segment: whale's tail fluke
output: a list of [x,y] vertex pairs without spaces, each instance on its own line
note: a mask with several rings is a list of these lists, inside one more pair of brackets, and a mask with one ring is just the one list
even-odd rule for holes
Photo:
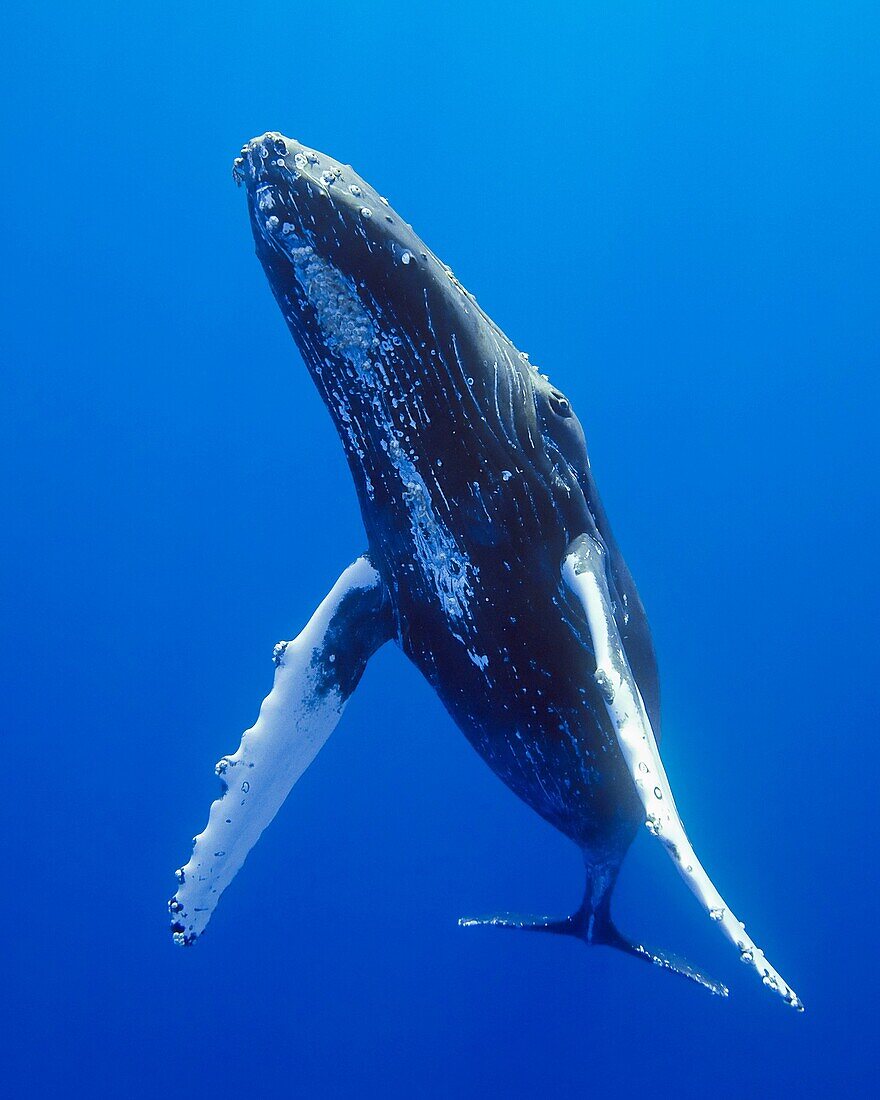
[[485,926],[500,927],[571,936],[591,945],[612,947],[677,974],[699,985],[716,995],[727,997],[729,990],[724,984],[710,977],[679,957],[650,949],[643,944],[632,942],[622,935],[611,918],[610,899],[618,868],[592,867],[588,864],[588,881],[583,902],[574,914],[561,918],[504,914],[481,918],[461,918],[458,923],[464,927]]
[[640,943],[635,943],[626,939],[609,919],[605,927],[599,929],[591,942],[615,948],[681,976],[701,986],[715,995],[725,997],[729,994],[728,987],[690,964],[681,957],[651,949]]

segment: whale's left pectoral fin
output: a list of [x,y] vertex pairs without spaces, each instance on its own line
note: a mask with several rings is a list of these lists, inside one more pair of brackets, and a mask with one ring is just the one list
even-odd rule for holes
[[371,655],[391,637],[392,622],[386,594],[378,574],[365,556],[348,567],[295,641],[277,643],[273,656],[276,668],[273,688],[262,704],[257,722],[245,732],[236,754],[222,758],[215,768],[224,788],[221,797],[212,804],[206,829],[195,838],[192,857],[176,875],[181,885],[169,904],[175,942],[188,946],[204,931],[221,894],[241,867],[254,844],[332,732]]
[[660,756],[658,746],[643,700],[629,664],[613,613],[606,572],[606,549],[594,535],[583,534],[571,544],[563,565],[563,577],[582,607],[592,641],[595,657],[595,676],[624,757],[645,810],[648,829],[661,840],[687,884],[728,938],[739,950],[741,959],[755,968],[765,985],[778,993],[792,1007],[803,1010],[800,999],[767,960],[726,904],[700,863],[684,830]]

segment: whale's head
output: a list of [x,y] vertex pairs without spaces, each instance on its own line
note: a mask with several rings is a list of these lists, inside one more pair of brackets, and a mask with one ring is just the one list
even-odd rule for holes
[[276,296],[311,368],[329,364],[334,359],[359,362],[371,359],[395,321],[411,326],[414,314],[424,314],[423,282],[417,270],[437,263],[385,199],[350,167],[273,131],[249,141],[234,162],[233,176],[246,187],[252,229],[257,251]]
[[548,506],[581,496],[588,466],[583,431],[566,398],[511,343],[452,274],[377,191],[348,166],[274,131],[249,141],[234,162],[233,176],[246,190],[255,248],[289,327],[337,425],[353,469],[371,497],[377,480],[408,485],[431,475],[448,500],[475,494],[475,484],[491,482],[504,497],[513,493],[512,477],[519,468],[532,482],[532,496],[546,496]]
[[419,242],[410,228],[391,210],[388,201],[348,166],[276,132],[269,132],[246,143],[233,165],[233,178],[247,189],[253,232],[261,259],[266,249],[288,255],[298,246],[309,245],[318,257],[354,279],[362,273],[366,255],[375,259],[374,278],[382,268],[389,277],[400,263],[408,264],[416,257],[404,254]]

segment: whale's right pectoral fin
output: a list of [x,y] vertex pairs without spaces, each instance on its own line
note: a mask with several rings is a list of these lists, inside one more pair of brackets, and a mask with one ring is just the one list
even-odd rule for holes
[[221,797],[211,805],[208,824],[195,840],[191,860],[176,874],[181,885],[169,904],[175,942],[188,946],[203,932],[222,893],[243,864],[252,847],[337,724],[346,703],[355,688],[371,655],[392,635],[392,616],[383,584],[367,557],[361,557],[346,569],[299,636],[292,642],[280,642],[274,649],[276,669],[273,689],[263,702],[257,722],[245,732],[236,754],[221,759],[216,769],[224,788]]
[[721,896],[698,859],[684,829],[659,752],[657,742],[640,692],[630,667],[614,616],[606,576],[606,550],[598,539],[585,533],[571,543],[563,567],[564,580],[580,603],[586,619],[595,655],[595,678],[637,791],[644,807],[649,830],[660,839],[685,881],[726,936],[737,948],[743,961],[754,967],[765,984],[798,1010],[803,1010],[802,1002],[747,934]]

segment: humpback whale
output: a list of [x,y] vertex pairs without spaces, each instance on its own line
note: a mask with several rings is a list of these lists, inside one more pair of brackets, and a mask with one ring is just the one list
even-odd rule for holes
[[582,851],[587,881],[582,903],[574,914],[558,918],[501,915],[459,922],[571,935],[589,944],[609,946],[676,972],[723,996],[728,989],[685,962],[623,936],[611,917],[611,898],[623,858],[641,826],[658,838],[705,911],[767,987],[800,1011],[802,1002],[753,941],[710,880],[685,833],[659,752],[661,725],[657,664],[644,607],[612,532],[591,471],[583,429],[566,396],[519,351],[393,208],[349,166],[272,131],[245,144],[232,172],[244,187],[256,251],[279,307],[336,427],[352,474],[366,532],[364,552],[345,570],[298,637],[275,645],[275,683],[236,752],[216,765],[222,788],[169,904],[174,941],[189,946],[202,934],[222,893],[287,795],[334,729],[373,652],[393,640],[422,673],[469,742],[503,783]]

